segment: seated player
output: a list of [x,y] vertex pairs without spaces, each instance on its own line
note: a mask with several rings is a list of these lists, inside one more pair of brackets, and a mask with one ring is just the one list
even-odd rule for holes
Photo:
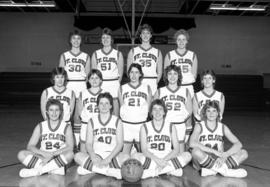
[[[201,169],[201,175],[203,176],[214,175],[218,173],[226,177],[233,177],[242,178],[247,176],[247,171],[241,168],[240,169],[236,169],[243,161],[247,159],[248,155],[247,151],[242,148],[242,144],[238,139],[225,124],[221,123],[219,119],[220,111],[218,103],[214,101],[209,101],[203,107],[201,116],[202,118],[202,122],[195,124],[194,130],[190,139],[190,146],[192,149],[192,154],[194,165],[196,169]],[[232,144],[232,145],[228,150],[224,151],[224,140],[225,136]]]
[[220,112],[220,119],[221,121],[223,116],[225,104],[225,98],[222,92],[220,92],[214,89],[214,88],[216,81],[216,76],[213,70],[206,70],[202,72],[201,79],[201,84],[203,88],[202,90],[196,93],[195,94],[193,100],[193,110],[194,116],[196,121],[201,121],[201,116],[200,118],[201,111],[203,107],[206,103],[210,101],[214,101],[218,103],[219,104]]
[[[41,175],[45,173],[49,173],[63,175],[66,173],[64,168],[68,163],[72,161],[73,157],[73,138],[72,129],[70,124],[62,120],[63,111],[63,107],[59,100],[53,99],[49,99],[46,105],[46,110],[47,120],[40,123],[36,126],[30,139],[27,146],[27,150],[23,150],[18,153],[18,158],[21,163],[28,168],[21,169],[19,173],[20,177],[29,177]],[[39,142],[40,140],[40,148],[36,148]]]
[[182,144],[180,147],[178,144],[178,139],[176,130],[175,125],[171,124],[166,118],[167,109],[163,101],[159,99],[153,101],[150,107],[150,113],[153,119],[153,120],[146,123],[141,127],[140,134],[140,141],[141,145],[142,153],[133,153],[132,157],[139,160],[142,163],[144,170],[142,177],[143,178],[155,177],[162,174],[167,174],[177,176],[182,176],[183,172],[182,168],[188,164],[191,160],[191,154],[188,152],[184,152],[184,139],[185,137],[183,133],[182,140]]
[[125,159],[124,155],[118,153],[122,150],[123,144],[123,129],[121,121],[117,116],[112,115],[113,107],[113,97],[107,92],[99,94],[97,99],[97,103],[99,110],[99,114],[92,117],[90,119],[87,127],[86,146],[87,153],[83,152],[78,152],[75,156],[74,160],[79,166],[77,170],[78,174],[83,175],[88,174],[92,172],[114,177],[121,180],[121,172],[120,168]]
[[100,71],[96,69],[92,69],[88,76],[88,81],[90,85],[90,88],[83,91],[80,94],[78,106],[79,106],[79,111],[81,119],[82,125],[81,124],[80,139],[80,151],[82,152],[86,152],[85,144],[86,140],[86,136],[87,126],[88,122],[91,117],[99,112],[97,104],[97,96],[104,91],[101,89],[102,79],[102,75]]

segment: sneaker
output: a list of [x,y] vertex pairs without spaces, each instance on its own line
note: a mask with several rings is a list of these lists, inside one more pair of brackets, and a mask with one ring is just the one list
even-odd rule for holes
[[77,173],[80,175],[85,175],[93,173],[92,172],[80,166],[77,168]]
[[122,179],[121,170],[120,169],[112,168],[108,168],[106,172],[107,176],[113,177],[117,179]]
[[201,175],[202,177],[215,175],[218,173],[216,171],[206,168],[201,168]]
[[176,177],[181,177],[183,175],[183,171],[182,168],[178,168],[180,169],[177,169],[168,173],[169,175],[178,176]]
[[40,170],[35,168],[27,169],[28,168],[24,168],[20,170],[19,175],[19,176],[23,178],[37,176],[41,175]]
[[141,179],[152,178],[158,176],[158,175],[155,171],[148,169],[146,169],[145,171],[144,169]]
[[214,168],[216,169],[213,169],[222,175],[226,177],[242,178],[246,177],[247,176],[247,172],[246,170],[242,168],[236,169],[229,169],[226,164],[224,164],[219,168]]
[[60,168],[53,170],[48,173],[52,174],[63,175],[65,175],[65,167],[60,167]]

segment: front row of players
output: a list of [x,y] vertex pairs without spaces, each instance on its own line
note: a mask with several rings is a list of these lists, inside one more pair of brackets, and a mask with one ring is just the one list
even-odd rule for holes
[[[36,126],[27,146],[27,150],[23,150],[18,153],[18,158],[27,168],[21,169],[19,175],[23,177],[37,176],[46,173],[65,175],[65,166],[74,159],[79,166],[77,171],[81,176],[93,172],[121,179],[121,173],[120,169],[123,162],[131,157],[137,159],[142,163],[144,170],[142,178],[154,177],[163,174],[167,174],[177,176],[182,176],[184,167],[192,160],[195,169],[201,169],[202,176],[213,175],[218,173],[224,176],[244,178],[247,174],[246,170],[239,168],[239,164],[243,162],[248,156],[247,152],[242,149],[242,144],[226,125],[219,121],[220,113],[219,105],[215,102],[211,101],[205,104],[202,110],[202,121],[196,124],[190,140],[191,153],[184,151],[184,132],[182,137],[179,137],[175,125],[166,117],[167,109],[163,101],[159,99],[154,100],[151,104],[150,109],[150,113],[152,120],[141,125],[140,130],[140,145],[143,153],[135,153],[131,155],[121,152],[123,145],[123,128],[122,121],[116,116],[112,115],[113,105],[113,98],[108,92],[99,94],[97,101],[97,105],[99,110],[98,114],[91,117],[87,126],[86,141],[86,152],[77,152],[74,157],[73,148],[73,139],[72,130],[70,124],[62,120],[63,114],[63,107],[59,100],[51,99],[47,101],[46,108],[46,120],[40,123]],[[225,137],[233,144],[228,150],[224,151],[224,139]],[[40,139],[40,148],[36,148],[39,144]]]

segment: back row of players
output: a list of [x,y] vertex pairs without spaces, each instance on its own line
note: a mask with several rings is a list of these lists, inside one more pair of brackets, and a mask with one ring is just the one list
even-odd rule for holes
[[[165,56],[164,67],[164,77],[165,87],[157,89],[157,84],[161,79],[163,70],[162,65],[162,55],[159,50],[151,46],[150,42],[152,30],[149,25],[143,25],[140,30],[141,45],[132,49],[128,55],[128,83],[120,86],[123,72],[123,56],[120,52],[112,48],[112,32],[108,29],[104,29],[101,37],[103,48],[93,52],[90,65],[90,58],[87,54],[80,51],[81,37],[78,33],[72,33],[70,38],[71,50],[62,54],[60,60],[60,67],[53,70],[51,79],[54,85],[44,90],[41,97],[41,112],[48,124],[39,125],[39,132],[46,143],[45,147],[53,148],[60,147],[51,141],[62,137],[51,137],[45,129],[51,130],[49,112],[50,106],[47,102],[53,98],[59,100],[63,106],[63,121],[69,121],[74,112],[74,125],[75,143],[81,142],[80,151],[75,157],[75,161],[79,164],[78,173],[85,174],[91,171],[121,178],[118,170],[124,160],[130,156],[132,145],[141,145],[143,155],[138,154],[132,155],[144,164],[144,168],[149,170],[144,172],[144,178],[166,173],[178,176],[182,176],[182,169],[191,159],[190,153],[184,151],[184,143],[187,142],[192,129],[190,117],[193,112],[197,121],[201,121],[194,128],[195,138],[191,138],[190,145],[193,149],[193,156],[206,172],[202,175],[216,174],[218,172],[225,176],[246,176],[246,170],[228,170],[228,168],[234,168],[247,158],[247,152],[241,149],[242,145],[226,126],[219,122],[222,118],[225,102],[223,94],[214,89],[215,75],[213,71],[207,70],[201,75],[203,88],[204,89],[194,95],[192,84],[196,81],[197,67],[197,58],[195,53],[186,49],[189,36],[185,30],[180,30],[175,33],[177,49],[171,51]],[[45,169],[27,170],[23,170],[19,175],[28,176],[33,174],[46,172],[52,165],[45,167],[52,159],[55,166],[62,166],[67,163],[71,155],[67,156],[55,153],[44,161],[30,153],[22,151],[17,157],[26,165],[35,168],[37,161],[44,162]],[[234,145],[229,151],[223,152],[223,138],[224,134]],[[201,112],[204,106],[209,106],[205,110],[204,121],[201,120]],[[146,123],[149,109],[152,121]],[[120,115],[121,123],[117,117],[111,115],[112,110],[116,116]],[[90,89],[86,89],[86,78],[90,85]],[[212,157],[207,153],[215,154],[217,158]],[[122,149],[121,138],[123,138],[124,144]],[[203,146],[195,142],[201,142]],[[122,153],[118,154],[121,149]]]

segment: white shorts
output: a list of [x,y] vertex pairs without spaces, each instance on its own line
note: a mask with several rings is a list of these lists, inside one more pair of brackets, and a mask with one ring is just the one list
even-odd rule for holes
[[194,96],[194,89],[192,84],[188,85],[183,85],[180,87],[187,88],[191,96],[191,100]]
[[157,90],[157,78],[143,78],[142,83],[148,85],[149,85],[149,86],[151,90],[153,96],[156,92]]
[[141,142],[140,141],[140,129],[142,125],[145,122],[139,123],[134,124],[122,121],[123,126],[124,138],[124,143],[131,143],[135,141],[137,143]]
[[80,141],[84,143],[86,142],[87,127],[88,124],[87,123],[83,123],[81,124],[80,135]]
[[101,87],[105,92],[109,92],[115,100],[116,97],[117,99],[118,97],[118,92],[120,85],[118,78],[117,80],[103,80]]
[[175,128],[176,128],[178,140],[179,143],[183,143],[185,142],[186,130],[186,124],[184,123],[172,123],[175,124]]
[[71,81],[73,80],[69,81],[68,80],[67,85],[66,87],[72,90],[73,91],[74,91],[76,99],[79,98],[80,92],[86,89],[87,89],[86,82],[82,80],[83,81]]

